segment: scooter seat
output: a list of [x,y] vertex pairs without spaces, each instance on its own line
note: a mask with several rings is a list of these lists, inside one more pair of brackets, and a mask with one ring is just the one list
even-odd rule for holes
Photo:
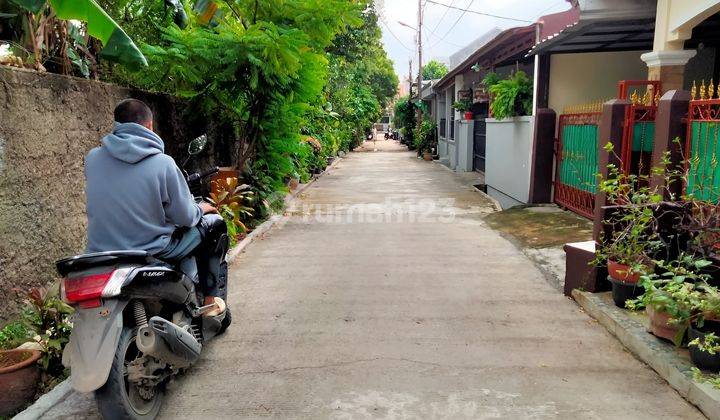
[[136,263],[143,264],[157,260],[145,251],[139,250],[118,250],[77,255],[59,260],[55,263],[58,272],[61,276],[65,276],[69,273],[99,266],[108,266],[122,264],[129,264]]

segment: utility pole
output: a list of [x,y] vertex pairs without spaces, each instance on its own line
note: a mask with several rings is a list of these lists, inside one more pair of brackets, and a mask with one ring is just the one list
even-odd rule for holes
[[408,93],[410,102],[412,99],[412,84],[413,80],[412,75],[412,59],[410,59],[409,62],[409,71],[408,78],[409,88]]
[[[422,104],[422,70],[423,66],[422,57],[422,27],[423,21],[422,0],[418,0],[418,25],[417,29],[418,49],[418,95],[419,103]],[[418,110],[418,128],[422,121],[422,110],[420,107]]]

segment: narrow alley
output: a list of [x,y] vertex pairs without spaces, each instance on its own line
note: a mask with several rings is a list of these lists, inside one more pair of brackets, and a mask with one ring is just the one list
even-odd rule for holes
[[377,145],[366,144],[365,150],[381,149],[385,152],[352,153],[316,182],[290,210],[285,223],[251,245],[232,265],[230,303],[235,312],[234,324],[226,336],[211,344],[202,361],[172,387],[162,413],[163,418],[512,418],[682,418],[687,419],[704,417],[647,367],[624,350],[620,344],[573,303],[547,284],[538,270],[516,248],[483,223],[483,216],[493,210],[484,197],[443,167],[416,159],[414,153],[397,151],[396,142],[377,141]]

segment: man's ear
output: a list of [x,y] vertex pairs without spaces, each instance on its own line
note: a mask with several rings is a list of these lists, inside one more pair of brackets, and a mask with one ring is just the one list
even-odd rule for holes
[[154,121],[150,120],[146,122],[142,125],[151,131],[153,131],[153,122]]

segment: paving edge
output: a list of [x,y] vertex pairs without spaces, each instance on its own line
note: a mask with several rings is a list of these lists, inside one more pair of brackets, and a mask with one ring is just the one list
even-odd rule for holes
[[[468,186],[471,188],[489,201],[496,212],[501,212],[503,210],[500,204],[497,200],[486,193],[473,186]],[[432,163],[454,174],[458,173],[438,160],[433,160]]]
[[[30,406],[13,417],[12,420],[31,420],[38,419],[55,406],[65,400],[70,394],[74,392],[70,383],[70,377],[56,386],[49,392],[43,395]],[[277,223],[287,216],[276,214],[258,226],[240,242],[227,253],[227,262],[231,263],[257,238],[267,232]],[[285,200],[286,206],[293,201],[302,193],[308,189],[314,182],[336,166],[344,158],[340,157],[336,157],[331,165],[330,165],[320,174],[314,177],[307,183],[300,186],[294,191],[286,195]]]
[[54,387],[51,391],[43,395],[30,406],[12,418],[14,420],[34,420],[39,418],[55,406],[65,400],[73,391],[69,378]]
[[582,291],[576,289],[572,291],[572,296],[585,312],[595,319],[613,335],[634,355],[649,366],[683,397],[703,412],[709,419],[720,420],[720,391],[705,383],[700,383],[694,380],[690,369],[693,365],[688,361],[677,356],[674,352],[668,351],[669,344],[664,343],[647,332],[644,324],[629,317],[624,310],[607,303],[596,294]]

